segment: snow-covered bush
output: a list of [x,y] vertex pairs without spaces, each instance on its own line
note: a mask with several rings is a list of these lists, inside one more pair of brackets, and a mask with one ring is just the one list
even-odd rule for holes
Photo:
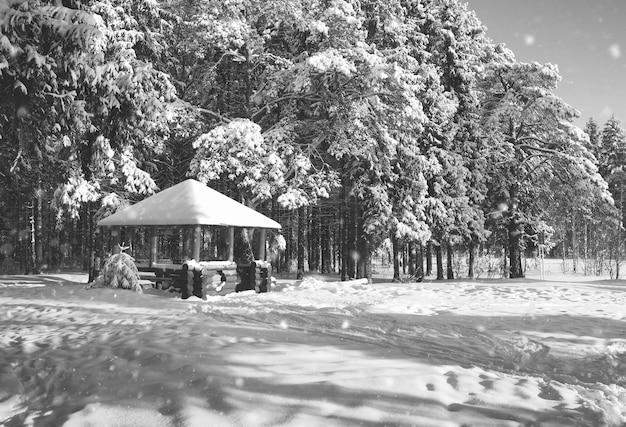
[[503,271],[504,267],[503,258],[487,254],[483,254],[476,257],[474,265],[474,275],[477,279],[483,276],[490,278],[499,277],[503,277]]
[[138,271],[134,263],[134,259],[129,255],[124,252],[112,255],[106,259],[101,273],[89,287],[109,287],[114,289],[119,288],[128,289],[132,289],[139,293],[143,293],[143,289],[139,282],[139,278]]

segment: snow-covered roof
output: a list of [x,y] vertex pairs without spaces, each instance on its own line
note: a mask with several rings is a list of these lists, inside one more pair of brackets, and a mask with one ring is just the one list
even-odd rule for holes
[[208,225],[280,229],[281,225],[275,221],[256,211],[220,193],[193,179],[188,179],[151,196],[98,222],[98,226],[139,226]]

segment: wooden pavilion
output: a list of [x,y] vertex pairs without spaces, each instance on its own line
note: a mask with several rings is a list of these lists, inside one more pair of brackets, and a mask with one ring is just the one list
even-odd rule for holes
[[[279,223],[244,205],[193,179],[189,179],[149,197],[98,222],[98,226],[110,230],[112,238],[112,247],[116,248],[121,242],[121,229],[142,229],[149,244],[148,256],[139,258],[135,256],[138,269],[144,272],[155,272],[155,282],[167,282],[168,278],[186,276],[186,271],[194,272],[194,289],[193,294],[199,296],[198,282],[203,275],[202,297],[206,292],[206,285],[212,275],[217,274],[224,278],[226,273],[237,277],[232,279],[238,282],[239,290],[254,288],[269,291],[269,273],[271,266],[267,260],[266,247],[266,230],[282,228]],[[237,229],[257,230],[253,258],[247,260],[235,259],[235,233]],[[164,246],[163,239],[172,233],[174,229],[182,238],[182,253],[177,258],[161,256],[159,248]],[[259,280],[247,279],[251,274],[241,274],[251,268],[256,279],[264,276],[266,286],[252,285]],[[203,254],[207,254],[207,235],[215,248],[210,259],[202,259]],[[208,230],[217,231],[218,238],[208,236]],[[216,242],[221,244],[218,252]],[[225,290],[235,290],[232,286]]]

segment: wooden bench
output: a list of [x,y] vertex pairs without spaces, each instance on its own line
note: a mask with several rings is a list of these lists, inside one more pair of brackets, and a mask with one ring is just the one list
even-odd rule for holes
[[158,290],[163,289],[163,283],[166,283],[170,285],[173,283],[174,278],[170,277],[159,276],[153,275],[145,275],[141,274],[140,273],[139,278],[143,280],[147,280],[153,282],[153,287],[157,288]]

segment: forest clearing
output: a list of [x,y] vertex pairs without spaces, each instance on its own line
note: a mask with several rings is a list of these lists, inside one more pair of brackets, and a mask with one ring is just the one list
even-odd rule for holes
[[626,422],[626,288],[619,282],[550,272],[546,281],[534,279],[492,279],[361,284],[307,278],[303,281],[279,280],[271,293],[257,294],[252,291],[200,300],[181,300],[169,292],[147,289],[144,294],[107,288],[84,290],[85,274],[0,277],[0,324],[4,332],[0,346],[0,425],[111,426],[348,426],[352,425],[485,426],[620,426]]

